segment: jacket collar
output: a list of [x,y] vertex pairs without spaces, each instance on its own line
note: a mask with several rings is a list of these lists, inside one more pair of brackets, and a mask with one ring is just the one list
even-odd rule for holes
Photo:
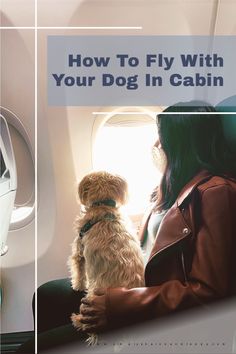
[[[181,205],[186,199],[194,190],[197,186],[210,179],[213,175],[208,172],[209,171],[203,170],[195,176],[191,181],[186,184],[179,194],[176,201],[172,207],[168,211],[165,215],[161,223],[157,234],[156,241],[151,252],[147,265],[159,254],[166,249],[184,239],[191,234],[192,230],[192,225],[188,225],[181,212],[180,207]],[[168,217],[168,223],[164,222]]]
[[197,186],[208,180],[212,177],[212,174],[206,170],[202,170],[190,181],[185,185],[179,194],[176,201],[177,206],[180,206],[184,201],[192,192]]
[[[197,186],[205,181],[209,180],[212,176],[208,171],[204,170],[203,170],[197,174],[193,179],[186,184],[179,194],[175,203],[172,208],[180,207],[181,205]],[[152,212],[153,207],[151,207],[145,214],[143,218],[139,233],[139,239],[142,245],[144,243],[148,223]]]

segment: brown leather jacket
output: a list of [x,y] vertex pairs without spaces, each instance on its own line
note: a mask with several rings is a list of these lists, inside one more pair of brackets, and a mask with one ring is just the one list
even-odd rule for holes
[[[183,188],[175,203],[168,211],[163,219],[158,231],[155,243],[145,270],[146,287],[133,289],[117,288],[107,290],[106,299],[106,310],[109,324],[121,325],[155,318],[195,306],[200,305],[206,306],[207,303],[230,296],[236,295],[236,282],[235,278],[236,270],[236,180],[212,175],[203,170]],[[141,231],[141,236],[143,237],[150,215],[149,215]]]

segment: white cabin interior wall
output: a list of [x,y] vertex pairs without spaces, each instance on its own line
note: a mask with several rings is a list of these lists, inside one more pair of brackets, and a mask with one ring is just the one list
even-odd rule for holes
[[[2,332],[15,332],[33,329],[33,322],[31,312],[31,300],[34,292],[35,284],[34,270],[35,264],[35,256],[34,252],[35,244],[35,225],[33,220],[29,224],[22,228],[10,231],[8,237],[8,245],[9,249],[8,253],[1,258],[1,285],[3,292],[3,303],[1,311],[1,322]],[[34,48],[34,30],[3,29],[1,33],[1,105],[14,113],[21,121],[28,133],[32,148],[34,148],[34,119],[35,115],[34,108]],[[18,164],[17,169],[24,168],[24,166]]]

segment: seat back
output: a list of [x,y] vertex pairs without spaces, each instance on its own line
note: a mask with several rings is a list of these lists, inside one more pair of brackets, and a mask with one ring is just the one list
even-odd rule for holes
[[[218,112],[222,112],[222,121],[225,135],[227,140],[229,141],[230,145],[236,153],[236,95],[228,98],[219,103],[216,107],[216,108]],[[224,114],[224,112],[226,113],[235,112],[235,114]]]

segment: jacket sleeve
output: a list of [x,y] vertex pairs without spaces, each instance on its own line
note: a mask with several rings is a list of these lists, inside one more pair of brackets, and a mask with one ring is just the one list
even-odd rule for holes
[[[230,185],[213,186],[203,192],[201,200],[201,223],[196,236],[192,264],[187,274],[187,279],[185,284],[178,280],[171,280],[157,286],[138,288],[134,289],[118,288],[111,288],[107,290],[106,303],[107,315],[109,323],[116,323],[116,325],[121,325],[155,318],[198,305],[203,305],[229,295],[231,290],[231,284],[233,281],[233,270],[235,266],[232,263],[235,258],[235,254],[236,238],[236,215],[233,217],[236,207],[236,190]],[[160,273],[160,269],[153,270]]]

